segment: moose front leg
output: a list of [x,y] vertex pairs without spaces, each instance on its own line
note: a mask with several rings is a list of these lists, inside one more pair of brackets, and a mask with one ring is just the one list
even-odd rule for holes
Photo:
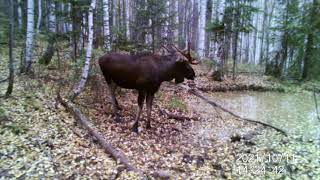
[[113,82],[109,83],[108,85],[111,97],[111,100],[113,108],[113,115],[116,122],[120,122],[122,120],[119,117],[118,111],[119,107],[118,103],[115,96],[115,92],[117,85]]
[[154,97],[154,94],[148,94],[146,99],[147,109],[147,122],[146,126],[148,130],[149,129],[151,128],[151,117],[152,105]]
[[138,109],[134,124],[132,128],[132,131],[138,133],[138,129],[140,116],[143,108],[143,105],[145,97],[145,93],[143,91],[139,91],[138,100]]

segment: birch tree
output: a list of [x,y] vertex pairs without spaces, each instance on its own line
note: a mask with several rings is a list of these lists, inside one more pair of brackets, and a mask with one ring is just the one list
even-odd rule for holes
[[18,27],[20,31],[22,28],[22,14],[21,5],[21,1],[19,0],[17,0],[17,6],[18,20]]
[[32,61],[33,40],[34,32],[34,1],[32,0],[28,0],[27,3],[27,26],[26,39],[26,43],[25,60],[25,66],[24,71],[28,73],[31,69]]
[[198,52],[200,57],[203,58],[205,54],[205,33],[206,15],[206,10],[207,0],[201,0],[200,7],[200,11],[199,26],[199,30],[198,47]]
[[125,19],[126,33],[126,37],[128,41],[130,38],[130,24],[129,26],[130,20],[130,7],[129,0],[125,0]]
[[55,7],[55,2],[51,1],[49,5],[49,22],[48,26],[49,32],[54,33],[56,32],[56,22]]
[[74,90],[74,92],[70,99],[72,101],[82,92],[84,88],[89,74],[90,64],[91,59],[92,55],[93,36],[93,13],[95,9],[96,4],[96,0],[92,0],[90,5],[88,19],[88,32],[89,30],[87,49],[86,54],[86,58],[85,63],[81,77],[81,79],[78,85]]
[[111,48],[109,47],[111,46],[110,43],[110,33],[109,16],[109,0],[103,0],[104,17],[104,45],[108,52]]

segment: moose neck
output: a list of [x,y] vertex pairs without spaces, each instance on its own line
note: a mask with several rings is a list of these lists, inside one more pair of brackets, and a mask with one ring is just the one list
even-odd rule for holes
[[177,69],[175,60],[171,59],[169,61],[170,56],[164,56],[161,58],[164,58],[161,70],[161,71],[160,75],[161,74],[160,78],[161,82],[164,81],[170,81],[176,77]]

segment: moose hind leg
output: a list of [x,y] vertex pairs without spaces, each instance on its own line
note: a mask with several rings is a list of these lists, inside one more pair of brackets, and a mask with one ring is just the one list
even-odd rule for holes
[[143,91],[139,91],[138,100],[138,109],[134,124],[132,128],[132,131],[138,133],[138,129],[140,116],[143,108],[143,105],[145,97],[145,93]]
[[110,84],[109,82],[108,85],[111,97],[111,100],[113,108],[113,115],[116,122],[120,122],[121,121],[119,117],[118,110],[118,106],[119,106],[115,96],[115,91],[117,86],[116,85],[112,80]]
[[154,97],[154,94],[148,94],[146,99],[147,111],[147,122],[146,126],[148,130],[149,129],[151,128],[151,117],[152,105]]

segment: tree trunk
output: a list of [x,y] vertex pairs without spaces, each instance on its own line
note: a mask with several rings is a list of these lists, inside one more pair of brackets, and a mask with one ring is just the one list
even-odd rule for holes
[[[237,58],[238,48],[237,50],[238,43],[238,39],[239,33],[238,29],[240,24],[240,19],[239,2],[237,2],[235,11],[237,11],[233,14],[235,14],[234,18],[236,22],[235,23],[235,29],[233,33],[233,63],[233,80],[235,80],[236,76],[236,68]],[[240,47],[240,52],[241,50],[241,45]],[[241,55],[241,52],[240,53]]]
[[22,28],[22,15],[21,4],[21,0],[17,0],[18,12],[17,10],[18,14],[18,27],[20,31]]
[[53,2],[50,2],[49,13],[49,32],[55,33],[56,31],[56,22],[55,7],[55,2],[51,1]]
[[[212,18],[211,20],[212,16],[212,1],[214,0],[207,0],[207,4],[206,19],[206,26],[209,26],[207,25],[211,22]],[[210,49],[210,41],[211,43],[210,38],[212,33],[208,32],[206,32],[206,35],[205,40],[206,38],[205,47],[205,56],[208,57],[209,57]]]
[[25,61],[25,66],[24,70],[27,74],[28,73],[31,71],[32,61],[33,40],[34,32],[34,1],[32,0],[28,0],[27,5],[27,25],[26,40],[26,44]]
[[90,5],[88,21],[88,27],[89,33],[88,38],[88,42],[86,54],[86,59],[82,74],[81,79],[78,86],[74,89],[74,93],[70,98],[72,102],[83,90],[85,86],[89,73],[91,57],[92,57],[92,53],[93,35],[93,11],[95,10],[96,0],[92,0]]
[[110,51],[111,47],[110,40],[110,34],[109,17],[110,17],[109,14],[109,0],[103,0],[104,17],[104,45],[107,51]]
[[13,55],[13,35],[14,23],[14,19],[13,14],[14,16],[13,9],[13,0],[9,0],[9,82],[8,87],[6,93],[6,97],[9,97],[11,94],[13,89],[14,79],[14,72]]
[[272,7],[269,13],[269,17],[268,22],[266,33],[266,46],[265,61],[265,72],[266,74],[270,74],[270,72],[268,72],[269,60],[269,55],[270,41],[269,36],[270,32],[271,22],[273,15],[275,4],[274,0],[272,3]]
[[305,49],[305,56],[303,60],[304,62],[303,70],[302,75],[302,79],[306,80],[311,79],[312,75],[312,66],[314,66],[315,62],[313,62],[313,58],[317,58],[313,56],[315,56],[316,47],[315,43],[316,35],[315,36],[316,31],[314,31],[315,25],[313,25],[315,21],[315,19],[317,16],[318,18],[316,9],[319,5],[319,3],[315,2],[318,0],[313,0],[311,13],[310,14],[309,21],[309,25],[311,25],[311,27],[307,36],[307,41]]
[[205,55],[205,34],[206,34],[205,30],[206,20],[207,0],[201,0],[200,7],[199,27],[198,46],[198,51],[200,58],[203,58]]
[[263,49],[264,45],[265,34],[266,28],[266,22],[268,13],[267,12],[268,8],[267,10],[267,0],[264,0],[264,10],[263,23],[261,31],[262,30],[261,40],[260,53],[259,64],[262,64],[263,63],[264,53]]
[[[253,53],[252,60],[255,64],[256,62],[256,51],[257,47],[256,49],[257,42],[258,28],[257,30],[259,23],[259,19],[258,21],[259,17],[257,13],[256,17],[255,28],[253,38],[254,38],[253,43]],[[264,0],[266,1],[268,0]]]
[[130,7],[131,9],[129,2],[129,0],[125,0],[125,18],[124,22],[125,20],[126,32],[126,37],[127,41],[130,40]]
[[55,51],[56,37],[56,21],[55,10],[55,6],[54,2],[50,2],[49,5],[49,14],[48,35],[48,43],[46,51],[43,56],[39,59],[39,63],[42,64],[46,65],[50,64],[51,61]]
[[42,0],[38,0],[38,16],[37,25],[36,30],[37,28],[37,33],[39,33],[40,27],[42,16],[42,2],[41,4]]

